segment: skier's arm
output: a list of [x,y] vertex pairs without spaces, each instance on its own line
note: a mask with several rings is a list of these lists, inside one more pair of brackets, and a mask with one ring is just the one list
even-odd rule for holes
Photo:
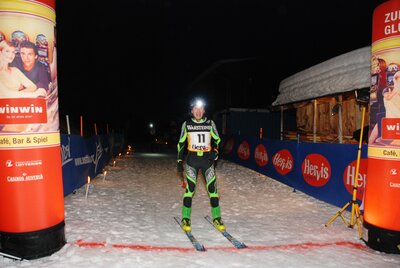
[[182,163],[185,150],[185,146],[187,139],[186,122],[186,120],[182,125],[180,137],[177,146],[177,151],[178,149],[177,156],[177,161]]
[[219,151],[219,143],[221,142],[221,138],[220,138],[215,124],[214,121],[211,121],[212,129],[211,127],[211,132],[212,140],[211,149],[213,157],[212,156],[213,160],[217,160],[218,159]]
[[180,138],[179,139],[177,146],[178,153],[177,156],[177,169],[178,175],[181,180],[181,186],[184,188],[186,188],[186,183],[184,179],[183,170],[183,158],[185,150],[185,146],[187,138],[186,124],[186,120],[182,125]]

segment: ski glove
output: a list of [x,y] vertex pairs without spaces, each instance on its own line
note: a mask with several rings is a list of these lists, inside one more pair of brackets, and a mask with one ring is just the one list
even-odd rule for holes
[[184,168],[183,170],[183,164],[182,160],[178,160],[177,163],[177,171],[179,172],[183,172]]
[[219,153],[217,149],[213,149],[210,153],[210,160],[215,161],[218,159]]

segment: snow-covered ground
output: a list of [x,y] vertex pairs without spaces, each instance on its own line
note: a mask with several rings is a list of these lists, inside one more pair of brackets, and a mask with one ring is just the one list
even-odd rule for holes
[[[116,167],[107,166],[108,172],[104,180],[101,174],[93,180],[86,200],[86,186],[80,188],[75,194],[71,194],[65,198],[65,227],[67,244],[53,255],[35,260],[16,261],[0,257],[0,268],[17,267],[85,268],[96,267],[172,267],[176,268],[203,267],[377,267],[400,267],[400,255],[382,253],[369,248],[358,236],[357,228],[348,228],[339,216],[328,227],[324,226],[340,208],[315,199],[254,171],[224,160],[219,160],[217,167],[218,184],[222,214],[229,233],[249,246],[245,249],[237,249],[205,220],[204,216],[211,214],[209,200],[203,183],[199,183],[193,202],[192,219],[193,233],[206,248],[205,252],[196,251],[173,218],[175,216],[180,217],[183,191],[176,175],[175,154],[156,154],[134,153],[116,160]],[[364,229],[364,238],[368,231]]]

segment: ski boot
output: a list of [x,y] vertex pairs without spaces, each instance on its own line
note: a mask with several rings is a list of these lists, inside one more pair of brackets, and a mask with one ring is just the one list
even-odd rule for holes
[[191,229],[191,224],[190,219],[186,218],[183,218],[181,221],[181,228],[186,232],[191,232],[192,228]]
[[225,226],[221,218],[222,217],[217,217],[219,218],[215,218],[213,221],[214,226],[220,231],[222,232],[225,231]]

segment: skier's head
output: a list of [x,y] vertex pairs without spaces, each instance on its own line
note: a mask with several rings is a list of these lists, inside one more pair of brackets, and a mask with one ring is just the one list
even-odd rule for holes
[[205,101],[200,98],[196,98],[192,100],[190,105],[191,109],[191,113],[194,118],[199,121],[201,119],[202,119],[205,113]]

